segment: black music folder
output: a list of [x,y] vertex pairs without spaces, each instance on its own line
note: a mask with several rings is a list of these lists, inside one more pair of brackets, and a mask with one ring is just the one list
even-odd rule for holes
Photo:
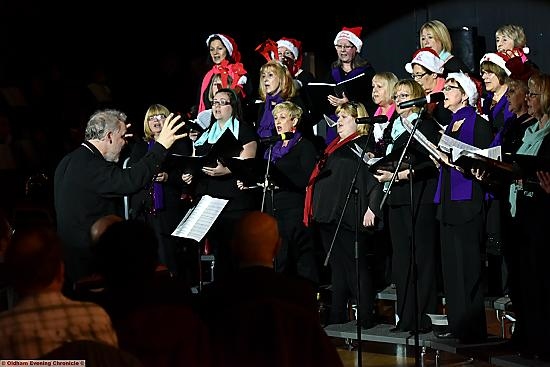
[[193,173],[199,172],[201,168],[206,166],[211,167],[215,167],[218,160],[223,160],[224,158],[237,157],[243,149],[242,144],[238,141],[230,130],[226,130],[218,140],[217,142],[213,144],[211,148],[207,154],[203,156],[186,156],[173,153],[169,154],[167,160],[175,161],[177,165],[183,167],[186,172]]
[[517,178],[527,180],[527,181],[538,182],[538,179],[535,172],[541,171],[550,172],[550,158],[519,154],[513,154],[509,156],[505,156],[506,161],[511,162],[515,169],[517,173]]
[[[381,158],[373,158],[366,162],[369,166],[369,171],[376,174],[376,171],[381,170],[392,172],[396,170],[398,163],[402,153],[405,146],[403,145],[398,147],[394,147],[390,153],[385,156]],[[401,171],[409,168],[410,166],[405,157],[400,166],[399,171]]]
[[[267,169],[267,160],[262,158],[239,159],[241,158],[229,157],[231,158],[224,158],[223,161],[224,165],[229,168],[234,175],[248,187],[263,185]],[[288,177],[272,162],[269,164],[268,181],[269,179],[268,185],[273,188],[281,188],[290,189],[294,187],[294,185]]]
[[471,169],[477,169],[487,172],[487,177],[486,182],[491,183],[508,184],[518,177],[518,169],[513,164],[490,158],[478,153],[469,151],[461,151],[459,156],[453,163],[462,168],[462,169],[466,175],[471,175]]
[[305,93],[307,94],[311,104],[311,108],[312,112],[318,115],[334,115],[335,107],[330,104],[327,97],[330,95],[334,95],[340,98],[345,94],[350,100],[354,100],[354,96],[362,96],[364,93],[365,80],[366,76],[364,72],[354,77],[339,83],[311,82],[304,86]]

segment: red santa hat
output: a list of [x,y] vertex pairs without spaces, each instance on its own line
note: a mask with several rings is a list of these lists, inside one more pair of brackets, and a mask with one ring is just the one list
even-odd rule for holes
[[277,46],[280,47],[284,47],[288,49],[293,55],[294,56],[295,64],[297,68],[301,68],[302,60],[302,49],[301,42],[295,39],[284,37],[281,38],[281,39],[277,41]]
[[212,38],[217,37],[220,39],[227,50],[229,55],[232,57],[235,62],[240,62],[240,53],[239,53],[237,45],[233,38],[229,36],[222,34],[212,34],[207,38],[206,43],[208,47]]
[[334,45],[336,46],[338,41],[343,39],[348,41],[356,47],[358,52],[360,52],[362,47],[363,43],[361,39],[361,35],[362,27],[354,27],[350,28],[344,27],[336,36],[334,40]]
[[506,54],[501,52],[498,52],[494,53],[487,53],[482,57],[480,61],[480,65],[484,62],[491,62],[503,69],[509,77],[511,75],[511,71],[507,68],[506,63],[510,58],[511,57]]
[[439,74],[443,74],[444,70],[444,61],[440,59],[438,54],[433,48],[426,47],[417,50],[413,55],[412,61],[405,65],[405,70],[412,75],[413,71],[413,64],[418,64],[424,67],[430,71]]

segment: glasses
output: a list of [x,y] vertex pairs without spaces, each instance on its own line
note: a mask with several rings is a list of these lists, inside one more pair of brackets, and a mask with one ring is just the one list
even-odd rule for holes
[[417,74],[411,74],[411,77],[415,80],[419,80],[423,78],[426,74],[428,74],[426,71],[425,73]]
[[160,114],[158,115],[154,115],[149,117],[148,120],[150,122],[158,122],[163,121],[167,118],[166,117],[164,114]]
[[349,50],[353,47],[355,46],[352,45],[335,45],[335,48],[338,50]]
[[540,93],[535,93],[530,91],[526,93],[526,96],[530,98],[532,98],[536,96],[540,96],[542,94]]
[[221,99],[219,100],[213,100],[212,103],[213,106],[223,106],[230,105],[230,100]]
[[460,90],[461,88],[457,86],[452,86],[448,85],[443,88],[444,91],[449,92],[454,89],[456,89]]
[[400,93],[402,94],[397,94],[393,96],[393,98],[394,100],[403,99],[409,98],[410,94],[404,93]]

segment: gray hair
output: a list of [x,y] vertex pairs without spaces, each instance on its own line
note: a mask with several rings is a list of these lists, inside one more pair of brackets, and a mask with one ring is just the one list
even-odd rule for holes
[[97,139],[101,140],[110,132],[115,132],[120,130],[120,122],[125,123],[127,118],[126,114],[120,111],[112,109],[103,110],[97,111],[92,115],[88,121],[85,132],[85,139],[88,140]]

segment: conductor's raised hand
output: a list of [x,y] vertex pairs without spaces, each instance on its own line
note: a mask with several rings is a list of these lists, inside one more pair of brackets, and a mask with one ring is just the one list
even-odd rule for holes
[[170,148],[175,141],[182,138],[186,137],[188,133],[177,134],[178,130],[185,125],[185,121],[178,122],[181,118],[180,114],[175,116],[171,112],[167,117],[165,121],[162,129],[157,140],[157,142],[164,146],[166,149]]

